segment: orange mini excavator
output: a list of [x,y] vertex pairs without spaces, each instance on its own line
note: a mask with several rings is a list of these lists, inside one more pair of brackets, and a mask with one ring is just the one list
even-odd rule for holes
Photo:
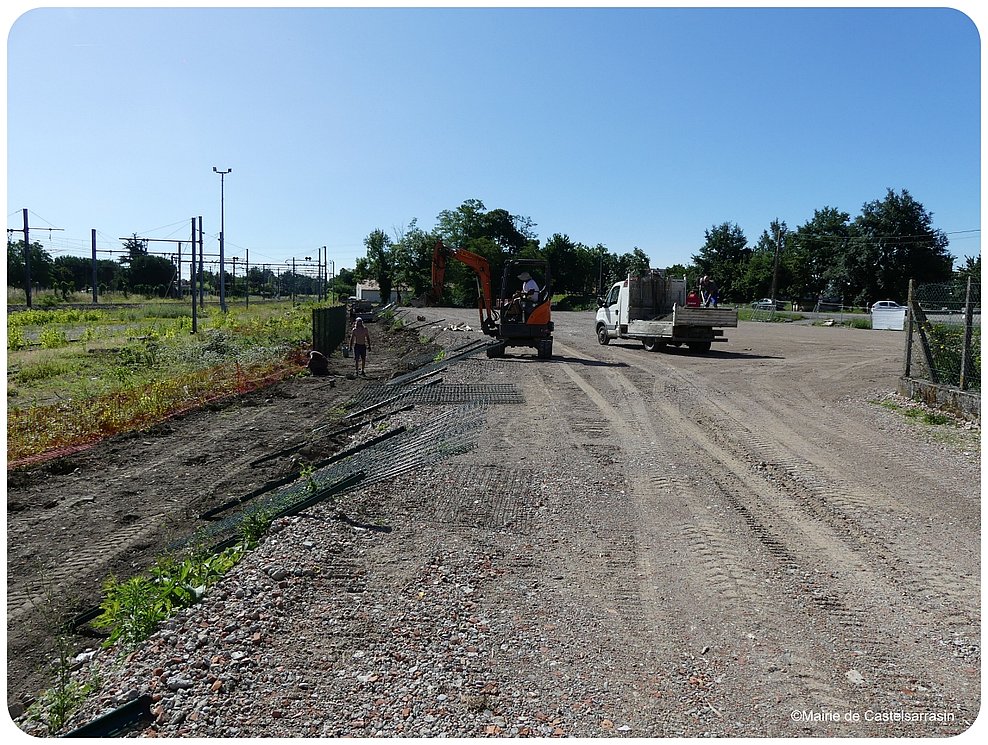
[[[551,276],[548,262],[540,259],[509,259],[505,263],[497,302],[493,300],[490,264],[486,258],[462,248],[447,248],[440,239],[434,246],[432,269],[432,301],[438,303],[443,291],[447,256],[470,267],[477,274],[480,322],[483,333],[499,341],[487,348],[487,357],[502,357],[507,347],[530,347],[535,349],[539,358],[548,359],[552,357]],[[531,289],[526,295],[521,292],[526,287]]]

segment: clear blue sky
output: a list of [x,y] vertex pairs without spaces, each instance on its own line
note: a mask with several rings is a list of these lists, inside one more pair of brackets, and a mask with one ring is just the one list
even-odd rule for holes
[[711,226],[735,222],[753,244],[776,217],[795,229],[826,206],[857,215],[863,204],[905,189],[931,212],[956,257],[980,255],[981,105],[980,13],[971,1],[948,8],[637,8],[112,8],[7,8],[7,226],[22,228],[22,209],[29,209],[31,236],[55,254],[89,255],[92,228],[100,249],[119,249],[126,235],[177,240],[188,236],[190,217],[203,216],[207,251],[216,251],[220,222],[220,169],[233,169],[225,178],[226,253],[258,265],[312,256],[325,244],[336,269],[352,268],[367,235],[377,227],[391,234],[412,222],[431,230],[438,214],[471,198],[531,219],[542,242],[556,233],[621,254],[639,246],[657,267],[690,261]]

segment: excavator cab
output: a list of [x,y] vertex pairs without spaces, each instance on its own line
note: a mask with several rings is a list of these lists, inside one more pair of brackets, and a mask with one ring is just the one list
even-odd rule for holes
[[489,357],[503,356],[506,346],[528,346],[536,348],[538,358],[551,358],[553,323],[551,319],[551,303],[552,291],[551,272],[547,261],[539,259],[512,259],[505,262],[497,303],[498,311],[497,337],[503,342],[489,348],[487,352]]
[[487,357],[502,357],[507,346],[526,346],[535,348],[540,359],[551,358],[553,324],[551,320],[552,281],[548,262],[542,259],[509,259],[505,262],[499,292],[494,296],[489,261],[482,256],[461,248],[444,246],[441,239],[436,242],[433,253],[431,302],[439,303],[443,293],[447,257],[453,258],[470,267],[477,276],[480,322],[483,333],[496,339],[496,343],[487,348]]

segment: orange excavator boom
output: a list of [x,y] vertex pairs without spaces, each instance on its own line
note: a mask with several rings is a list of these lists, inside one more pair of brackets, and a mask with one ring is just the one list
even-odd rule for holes
[[484,257],[464,249],[455,247],[447,249],[441,239],[436,242],[434,249],[432,267],[432,298],[434,302],[438,302],[442,294],[444,287],[446,260],[447,255],[470,267],[477,276],[479,288],[478,306],[480,313],[481,328],[485,330],[495,327],[497,318],[492,304],[491,291],[491,276],[489,263]]

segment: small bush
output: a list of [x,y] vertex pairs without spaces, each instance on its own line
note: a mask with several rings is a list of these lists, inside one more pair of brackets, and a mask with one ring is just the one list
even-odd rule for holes
[[8,330],[7,339],[7,349],[11,351],[18,351],[27,348],[29,344],[22,330],[16,327]]
[[55,378],[68,373],[72,370],[72,365],[65,361],[51,360],[42,360],[35,363],[25,365],[15,374],[14,379],[21,385]]
[[42,328],[38,339],[42,348],[49,349],[54,349],[66,346],[69,343],[63,330],[53,326],[49,325]]

